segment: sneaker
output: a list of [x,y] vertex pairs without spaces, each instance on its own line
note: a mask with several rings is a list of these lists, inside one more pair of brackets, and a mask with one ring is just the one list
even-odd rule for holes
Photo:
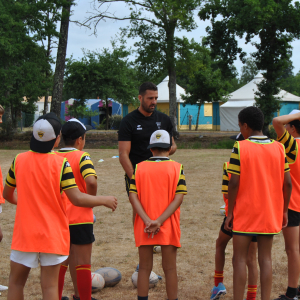
[[[75,296],[74,294],[73,296],[73,300],[80,300],[80,298]],[[91,300],[98,300],[96,299],[92,297],[91,296]]]
[[3,285],[0,285],[0,291],[3,291],[8,290],[8,287]]
[[298,298],[296,295],[294,298],[290,298],[285,295],[281,295],[277,298],[273,300],[298,300]]
[[225,295],[226,293],[226,289],[224,285],[222,284],[224,283],[219,283],[217,287],[215,285],[214,287],[211,291],[211,295],[210,300],[217,300],[221,298],[221,296]]

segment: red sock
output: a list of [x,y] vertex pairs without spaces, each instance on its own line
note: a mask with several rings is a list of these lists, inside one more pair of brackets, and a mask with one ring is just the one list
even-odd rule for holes
[[223,279],[224,277],[223,275],[224,271],[215,271],[214,280],[216,288],[217,287],[219,283],[223,283]]
[[62,265],[61,265],[59,273],[59,281],[58,285],[59,291],[59,299],[63,298],[62,297],[62,294],[64,285],[65,275],[68,268],[68,266]]
[[256,299],[257,289],[257,285],[248,285],[247,297],[246,300],[254,300]]
[[90,300],[91,298],[91,290],[92,286],[91,277],[91,265],[85,264],[87,265],[80,265],[76,266],[77,282],[77,286],[80,298],[80,300]]

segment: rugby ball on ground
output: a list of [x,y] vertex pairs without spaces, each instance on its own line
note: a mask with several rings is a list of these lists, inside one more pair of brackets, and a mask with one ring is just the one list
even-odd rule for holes
[[222,205],[220,208],[220,214],[223,216],[225,216],[225,205]]
[[[159,280],[157,275],[152,271],[151,271],[149,279],[149,288],[151,288],[155,287],[158,282],[158,280]],[[137,287],[138,276],[138,272],[134,272],[132,276],[132,282],[135,287]]]
[[92,292],[96,292],[104,288],[105,284],[104,278],[100,275],[102,274],[95,273],[91,273],[92,281]]
[[105,283],[105,287],[112,287],[119,283],[121,281],[122,277],[121,272],[118,270],[114,268],[108,267],[104,267],[106,268],[101,268],[95,271],[97,273],[101,275],[104,279]]
[[153,252],[156,253],[161,253],[161,246],[154,246],[153,248]]

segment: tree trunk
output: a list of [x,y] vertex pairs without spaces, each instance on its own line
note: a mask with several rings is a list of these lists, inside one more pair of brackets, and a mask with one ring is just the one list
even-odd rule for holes
[[[47,90],[47,94],[45,95],[44,106],[43,115],[47,113],[48,109],[48,103],[49,91],[49,87]],[[51,51],[51,37],[52,36],[48,35],[48,40],[46,56],[49,61],[49,59]],[[48,69],[45,74],[46,78],[46,80],[48,80],[50,75]],[[48,11],[48,16],[47,16],[49,20],[49,13]]]
[[53,92],[52,96],[51,111],[55,113],[59,119],[60,117],[61,105],[63,90],[63,83],[65,67],[65,63],[67,47],[68,35],[69,24],[70,14],[70,10],[73,0],[67,0],[69,5],[64,6],[62,12],[62,17],[60,31],[59,43],[57,53],[56,65],[54,77]]
[[106,100],[106,127],[105,127],[107,131],[108,129],[108,123],[109,119],[108,121],[109,117],[109,110],[108,103],[108,99],[106,98],[105,102]]
[[179,136],[179,132],[177,130],[177,119],[176,108],[177,104],[176,100],[176,79],[175,58],[174,38],[175,30],[175,26],[174,24],[174,28],[170,30],[166,31],[167,50],[166,55],[167,64],[168,68],[169,80],[169,114],[173,127],[173,137],[177,140]]
[[199,130],[198,129],[199,120],[201,105],[202,104],[200,101],[198,108],[197,118],[196,122],[196,126],[195,131]]

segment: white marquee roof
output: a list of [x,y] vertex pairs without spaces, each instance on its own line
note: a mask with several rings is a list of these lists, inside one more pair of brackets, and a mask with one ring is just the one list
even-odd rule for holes
[[[262,81],[263,77],[263,75],[259,73],[260,74],[256,75],[254,79],[242,87],[230,94],[229,97],[228,102],[231,101],[246,101],[248,100],[255,101],[255,94],[258,90],[257,88],[257,84]],[[279,94],[276,96],[279,96],[281,101],[289,101],[300,102],[300,97],[294,95],[284,90],[280,90]]]
[[[168,88],[169,80],[169,76],[167,76],[162,82],[157,85],[158,91],[158,103],[168,103],[169,101],[169,86]],[[177,84],[176,85],[176,102],[182,103],[184,102],[181,97],[180,94],[184,94],[185,96],[185,90]]]

